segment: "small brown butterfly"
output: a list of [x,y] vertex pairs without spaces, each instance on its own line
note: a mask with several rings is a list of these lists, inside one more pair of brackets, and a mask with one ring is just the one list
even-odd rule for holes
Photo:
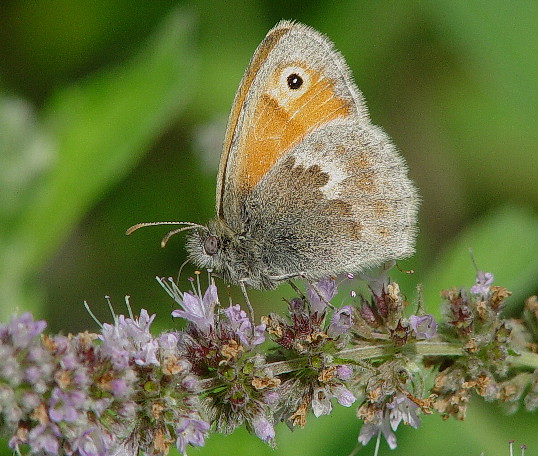
[[419,200],[416,189],[408,177],[405,163],[385,133],[371,123],[363,97],[353,82],[345,61],[327,38],[308,26],[288,21],[281,21],[267,35],[256,50],[242,79],[230,113],[218,173],[216,195],[216,217],[206,226],[184,222],[159,222],[138,224],[128,229],[128,234],[143,226],[162,224],[180,224],[184,227],[168,232],[162,244],[179,231],[192,229],[186,244],[190,260],[199,267],[213,269],[228,283],[264,289],[273,288],[283,281],[295,277],[303,277],[310,281],[347,272],[357,272],[393,260],[405,258],[413,254]]

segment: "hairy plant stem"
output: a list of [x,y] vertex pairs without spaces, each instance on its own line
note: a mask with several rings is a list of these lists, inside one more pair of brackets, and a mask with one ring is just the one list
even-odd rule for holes
[[[378,358],[380,359],[392,356],[396,353],[404,353],[422,356],[458,356],[462,354],[461,345],[444,342],[424,341],[410,343],[401,349],[397,349],[390,342],[373,345],[358,345],[352,348],[348,348],[334,354],[334,358],[341,360],[346,360],[359,362]],[[268,367],[271,368],[274,375],[278,375],[296,370],[307,366],[308,359],[300,358],[288,361],[281,361],[269,364]]]
[[[416,341],[418,342],[409,343],[400,349],[395,348],[390,342],[374,345],[366,344],[348,348],[334,354],[333,357],[343,363],[347,361],[355,362],[359,364],[363,361],[386,358],[398,353],[417,356],[460,356],[463,354],[461,344],[438,341]],[[272,371],[275,376],[292,372],[307,367],[309,362],[309,357],[288,360],[269,363],[266,365]],[[525,366],[534,369],[538,369],[538,354],[525,351],[518,355],[514,356],[509,356],[508,361],[515,366]],[[208,390],[222,385],[218,378],[203,380],[201,383],[204,390]]]

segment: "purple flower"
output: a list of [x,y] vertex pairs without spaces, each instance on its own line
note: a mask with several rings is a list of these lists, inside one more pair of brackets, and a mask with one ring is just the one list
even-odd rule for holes
[[479,271],[476,273],[475,284],[470,289],[470,293],[476,295],[487,296],[490,288],[490,286],[493,282],[494,278],[492,274],[487,272]]
[[181,454],[185,453],[186,446],[189,444],[195,446],[203,446],[205,437],[210,426],[207,422],[201,420],[184,417],[178,421],[175,429],[177,436],[176,445],[178,450]]
[[325,312],[327,303],[333,298],[336,293],[336,284],[334,279],[330,277],[319,279],[315,286],[308,285],[306,292],[307,297],[310,304],[312,314],[317,312],[320,315]]
[[356,400],[353,394],[343,385],[336,385],[331,388],[331,392],[337,400],[339,404],[346,407],[350,407]]
[[224,313],[227,317],[229,326],[239,339],[242,345],[249,349],[264,342],[265,338],[264,331],[265,333],[265,324],[258,325],[254,329],[254,334],[252,328],[252,323],[245,312],[241,309],[239,305],[230,305],[228,308],[224,309]]
[[23,378],[22,375],[20,363],[15,359],[14,354],[11,357],[2,357],[2,365],[0,374],[0,378],[4,379],[10,386],[15,387],[19,386]]
[[126,398],[131,391],[127,383],[124,379],[120,378],[116,378],[118,379],[113,379],[110,383],[111,388],[111,392],[114,396],[114,397],[119,399],[124,398]]
[[345,381],[349,380],[351,377],[353,372],[352,368],[347,365],[340,365],[336,367],[336,374],[339,379]]
[[141,366],[158,365],[160,364],[157,358],[157,351],[159,347],[156,340],[151,340],[143,343],[141,349],[133,353],[133,359],[136,364]]
[[57,422],[63,421],[70,422],[74,422],[80,419],[80,420],[84,421],[86,415],[82,414],[79,416],[78,408],[82,409],[87,398],[83,392],[74,390],[75,391],[67,392],[62,391],[56,387],[52,390],[50,401],[49,399],[49,416],[52,421]]
[[332,337],[335,337],[345,333],[351,328],[352,322],[352,310],[350,306],[344,306],[334,311],[331,317],[329,326],[327,330],[327,334]]
[[378,414],[373,421],[363,424],[359,433],[358,440],[363,446],[367,445],[371,438],[381,434],[383,435],[390,449],[395,449],[397,446],[396,435],[392,432],[387,411],[383,412],[379,411]]
[[60,364],[62,368],[68,370],[72,370],[79,365],[76,357],[74,353],[65,353],[62,357],[60,361]]
[[27,391],[21,395],[20,402],[23,407],[26,411],[33,411],[37,408],[41,401],[41,399],[39,395],[33,392]]
[[198,330],[205,334],[209,334],[210,330],[214,327],[214,310],[215,306],[218,302],[217,289],[215,285],[210,285],[202,298],[201,294],[192,294],[188,292],[184,293],[180,291],[176,284],[171,280],[159,279],[159,281],[168,293],[183,310],[178,309],[172,312],[172,317],[181,317],[191,322],[196,326]]
[[123,315],[116,316],[114,325],[107,324],[103,324],[102,333],[99,337],[103,342],[101,349],[102,354],[110,358],[115,369],[121,370],[127,368],[130,358],[139,366],[159,365],[156,355],[158,345],[149,331],[150,326],[156,315],[149,316],[146,310],[142,309],[138,318],[127,318]]
[[20,315],[11,316],[9,323],[4,325],[0,325],[0,341],[8,342],[13,347],[16,349],[27,348],[38,335],[42,333],[46,326],[46,321],[34,321],[32,315],[27,312]]
[[333,396],[337,400],[339,404],[349,408],[356,400],[352,393],[341,383],[336,383],[318,387],[314,389],[312,404],[312,409],[316,417],[323,415],[327,415],[331,412],[332,408],[330,400]]
[[418,406],[406,396],[399,391],[394,397],[393,401],[387,404],[387,409],[389,409],[389,420],[392,428],[395,432],[402,420],[404,424],[412,426],[415,429],[419,427],[420,421],[416,413]]
[[432,315],[427,314],[422,316],[412,315],[409,318],[409,323],[411,327],[415,332],[418,339],[428,339],[433,337],[436,333],[437,325]]
[[172,333],[164,333],[159,336],[157,340],[159,345],[162,350],[170,351],[174,351],[178,349],[177,348],[179,340],[176,334]]
[[312,409],[315,416],[318,417],[322,415],[327,415],[331,412],[332,408],[331,403],[329,399],[330,397],[328,392],[326,388],[322,387],[319,387],[314,389],[312,404]]
[[266,418],[262,415],[257,415],[252,418],[251,423],[253,429],[258,438],[265,442],[267,442],[275,437],[275,431],[273,426],[271,422]]
[[[59,450],[59,444],[58,439],[50,432],[52,428],[41,424],[30,430],[28,437],[28,443],[34,453],[38,453],[42,451],[46,454],[57,455]],[[59,429],[56,429],[58,435],[60,435]]]

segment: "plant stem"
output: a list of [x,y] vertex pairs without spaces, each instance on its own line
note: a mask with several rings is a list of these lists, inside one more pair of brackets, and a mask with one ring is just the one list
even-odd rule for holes
[[[458,356],[462,355],[462,348],[460,344],[438,341],[424,341],[410,342],[400,349],[395,348],[390,342],[373,345],[359,345],[345,349],[334,354],[334,358],[359,362],[379,358],[385,358],[393,355],[399,352],[417,356]],[[272,371],[275,376],[295,371],[304,368],[308,366],[308,357],[287,360],[268,363],[267,367]],[[509,356],[509,362],[517,366],[526,366],[533,369],[538,369],[538,354],[526,351],[517,356]],[[205,380],[201,382],[204,390],[213,388],[221,384],[217,378]]]

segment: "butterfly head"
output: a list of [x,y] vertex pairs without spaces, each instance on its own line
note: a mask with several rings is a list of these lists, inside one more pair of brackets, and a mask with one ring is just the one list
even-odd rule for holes
[[226,282],[237,283],[245,276],[242,272],[243,267],[239,266],[242,262],[239,258],[240,244],[237,236],[230,229],[222,219],[217,218],[209,222],[207,227],[200,227],[192,231],[187,237],[186,246],[190,261],[200,268],[207,269],[211,269],[219,274]]
[[211,269],[221,271],[225,262],[223,253],[226,246],[230,245],[231,235],[231,231],[225,228],[226,226],[224,222],[213,221],[207,226],[197,224],[188,222],[149,222],[136,224],[128,229],[126,233],[128,235],[140,228],[158,225],[180,225],[180,228],[175,229],[168,232],[161,241],[161,246],[165,247],[169,239],[176,234],[185,231],[193,232],[188,236],[186,247],[189,254],[189,260],[196,264],[199,268]]

